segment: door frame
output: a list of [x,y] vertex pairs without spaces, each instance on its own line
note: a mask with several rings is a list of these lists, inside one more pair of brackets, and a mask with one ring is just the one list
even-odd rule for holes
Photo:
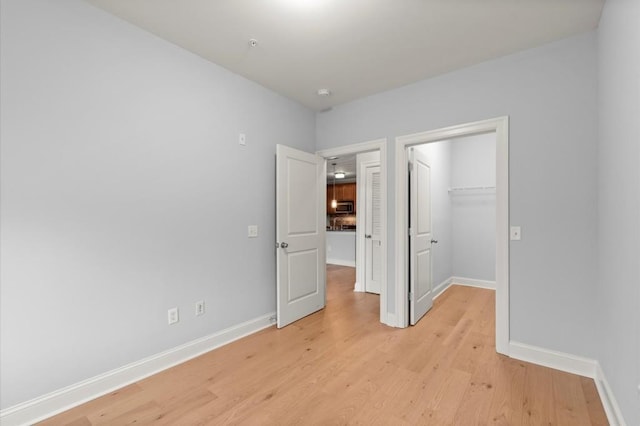
[[395,138],[395,212],[396,226],[395,230],[396,276],[395,297],[396,327],[408,327],[408,283],[407,258],[408,237],[407,232],[408,186],[406,177],[408,173],[408,161],[407,148],[416,145],[447,140],[460,137],[495,132],[496,136],[496,313],[496,352],[509,355],[509,229],[509,166],[508,162],[509,132],[509,116],[504,116],[491,119],[463,124],[401,136]]
[[[325,158],[336,156],[350,155],[379,150],[380,154],[381,202],[382,207],[381,216],[381,222],[383,225],[381,232],[381,242],[382,246],[381,263],[380,316],[380,323],[396,327],[396,319],[394,314],[388,312],[389,308],[387,304],[388,289],[387,284],[387,254],[389,248],[387,238],[387,151],[387,138],[382,138],[374,140],[333,148],[326,149],[317,151],[316,154]],[[360,238],[363,234],[361,229],[356,229],[356,238]],[[321,213],[326,216],[326,207]]]

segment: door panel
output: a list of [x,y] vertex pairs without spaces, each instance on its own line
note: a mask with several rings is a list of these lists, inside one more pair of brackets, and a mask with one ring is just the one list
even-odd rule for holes
[[303,160],[289,156],[287,159],[287,175],[289,178],[287,189],[289,200],[297,200],[301,202],[290,206],[287,216],[288,220],[287,227],[287,235],[314,234],[317,230],[317,218],[318,214],[314,197],[316,184],[316,164],[307,160]]
[[325,163],[323,158],[281,145],[277,145],[276,176],[276,220],[277,262],[277,326],[281,328],[324,307],[325,303],[325,222],[324,214],[326,198],[325,173]]
[[410,209],[410,263],[409,267],[410,285],[410,324],[415,325],[431,308],[433,303],[432,280],[431,242],[432,238],[431,217],[431,170],[427,156],[411,147],[410,158],[410,195],[409,199]]
[[306,250],[293,253],[289,255],[289,259],[288,266],[289,266],[287,283],[288,289],[287,303],[291,303],[305,297],[314,295],[319,292],[319,286],[316,280],[318,273],[318,250]]

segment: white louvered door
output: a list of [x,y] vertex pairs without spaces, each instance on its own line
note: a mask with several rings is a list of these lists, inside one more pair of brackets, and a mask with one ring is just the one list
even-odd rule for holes
[[365,240],[365,292],[380,294],[381,272],[381,257],[382,253],[381,240],[381,195],[380,166],[366,168],[366,177]]

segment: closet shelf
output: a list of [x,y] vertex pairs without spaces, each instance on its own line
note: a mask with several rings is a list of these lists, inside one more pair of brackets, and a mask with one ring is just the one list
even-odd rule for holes
[[486,190],[494,190],[497,188],[494,186],[476,186],[472,187],[453,187],[448,189],[449,194],[450,193],[461,192],[471,191]]

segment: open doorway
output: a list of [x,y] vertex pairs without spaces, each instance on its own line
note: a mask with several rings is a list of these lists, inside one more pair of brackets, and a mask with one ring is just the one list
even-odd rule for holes
[[381,216],[381,179],[380,154],[378,150],[368,152],[327,158],[326,199],[326,264],[355,268],[355,276],[351,284],[354,292],[366,292],[380,295],[381,289],[381,231],[382,227]]
[[[384,207],[386,203],[386,184],[385,149],[386,139],[319,151],[317,155],[326,159],[327,181],[327,263],[338,267],[351,266],[355,267],[353,290],[380,294],[380,322],[387,324],[386,247],[386,213]],[[345,177],[336,179],[336,173],[340,175],[345,171]]]
[[433,300],[454,284],[495,290],[496,256],[496,201],[495,132],[491,132],[429,143],[409,147],[409,179],[408,208],[410,232],[408,252],[409,290],[409,324],[414,325],[431,309]]
[[327,194],[326,199],[326,264],[344,266],[356,268],[356,224],[358,215],[363,212],[358,210],[357,184],[358,176],[356,165],[356,154],[342,156],[333,156],[326,159],[327,163],[326,190]]
[[508,159],[508,116],[476,122],[464,124],[403,136],[397,137],[395,147],[396,215],[396,230],[395,234],[396,262],[395,310],[397,317],[397,326],[404,327],[408,326],[409,296],[409,231],[408,199],[409,183],[408,177],[409,160],[408,147],[466,136],[477,135],[494,132],[496,148],[495,153],[495,171],[496,187],[495,191],[496,221],[495,239],[496,243],[495,255],[496,319],[496,352],[508,355],[509,351],[509,206],[508,198],[509,186]]

